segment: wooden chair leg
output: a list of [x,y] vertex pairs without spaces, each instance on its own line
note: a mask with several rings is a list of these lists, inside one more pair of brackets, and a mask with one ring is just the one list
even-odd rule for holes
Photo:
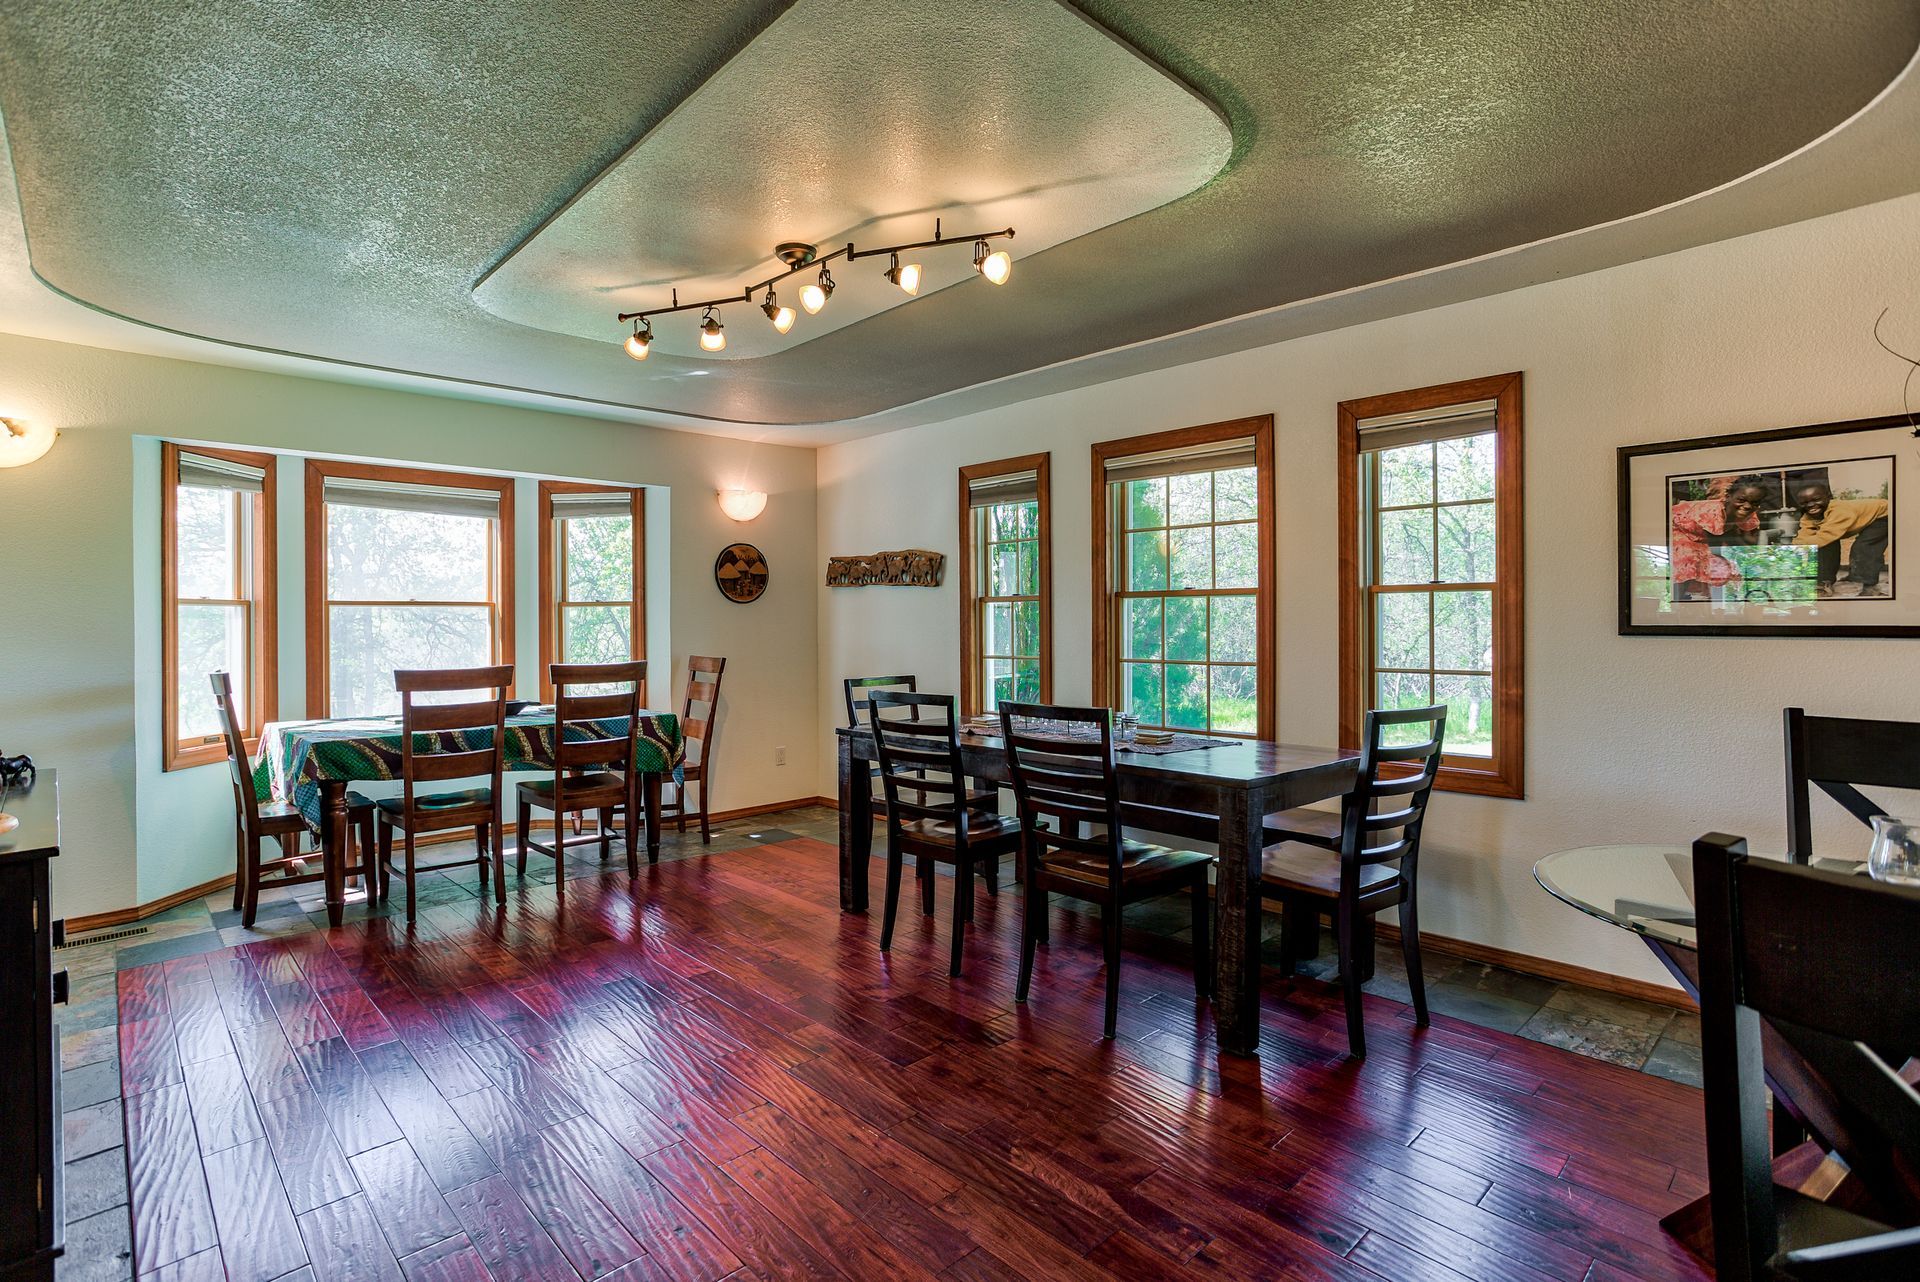
[[[523,796],[517,800],[515,829],[517,850],[516,855],[516,875],[524,881],[526,873],[532,815],[532,806]],[[561,825],[556,821],[555,830],[556,846],[561,837]]]
[[937,862],[926,855],[916,855],[917,866],[922,870],[922,878],[920,884],[923,915],[931,915],[936,911],[935,898],[935,880],[937,876]]
[[1016,991],[1016,1001],[1023,1004],[1028,999],[1036,946],[1045,912],[1045,897],[1031,888],[1023,897],[1022,914],[1022,946]]
[[369,812],[358,823],[358,837],[360,863],[370,899],[385,900],[387,889],[384,878],[380,877],[375,840],[375,824],[372,816]]
[[1106,985],[1104,1036],[1109,1039],[1116,1035],[1120,968],[1120,951],[1122,910],[1118,902],[1102,905],[1102,921],[1105,947]]
[[390,899],[391,888],[392,826],[384,821],[376,821],[377,835],[376,858],[379,868],[382,900]]
[[1313,959],[1319,955],[1321,900],[1302,896],[1290,896],[1282,899],[1281,965],[1283,974],[1293,975],[1301,963]]
[[676,786],[676,809],[677,833],[682,834],[686,833],[688,816],[687,809],[687,790],[690,785],[688,781],[683,781]]
[[628,869],[630,878],[638,878],[639,868],[636,839],[639,825],[636,817],[640,808],[639,795],[630,777],[624,814],[625,822],[624,827],[625,847]]
[[241,923],[244,928],[251,929],[256,921],[260,878],[259,864],[261,855],[259,836],[247,836],[242,838],[242,857],[239,872],[243,880],[241,910]]
[[1034,895],[1037,901],[1035,906],[1036,938],[1039,943],[1050,944],[1050,896],[1043,890],[1037,890],[1029,883],[1028,893]]
[[1210,918],[1210,894],[1207,879],[1202,876],[1191,889],[1192,927],[1196,993],[1202,1000],[1210,996],[1212,984],[1212,942]]
[[[600,862],[605,863],[610,860],[612,852],[612,820],[613,810],[610,806],[598,809],[596,820],[600,841]],[[559,857],[556,853],[556,862]]]
[[886,893],[880,949],[883,953],[889,951],[896,921],[903,860],[902,852],[897,842],[889,838],[887,857],[887,870]]
[[[503,909],[506,904],[504,858],[504,841],[505,833],[503,812],[496,805],[491,822],[483,828],[485,848],[490,851],[493,874],[494,897],[497,907]],[[556,831],[556,840],[560,837]]]
[[700,797],[700,827],[702,844],[709,844],[711,839],[709,805],[709,786],[707,781],[704,777],[699,781]]
[[973,860],[961,851],[961,857],[956,863],[950,970],[950,977],[959,977],[962,972],[963,951],[967,924],[970,920],[973,892]]
[[1358,954],[1360,932],[1356,908],[1343,902],[1337,912],[1338,957],[1347,1018],[1351,1057],[1362,1060],[1366,1053],[1363,1015],[1362,986]]
[[986,890],[989,896],[997,897],[999,882],[1000,856],[996,855],[982,863],[981,871]]
[[244,823],[236,820],[235,839],[235,871],[233,885],[233,910],[237,912],[243,911],[246,880],[247,852],[248,846]]
[[1410,897],[1401,902],[1399,913],[1403,958],[1416,1016],[1416,1027],[1428,1027],[1430,1022],[1425,993],[1417,921],[1417,907],[1414,899]]
[[415,837],[412,829],[408,827],[402,832],[403,846],[405,892],[406,898],[406,915],[409,925],[414,924],[416,916],[416,866]]

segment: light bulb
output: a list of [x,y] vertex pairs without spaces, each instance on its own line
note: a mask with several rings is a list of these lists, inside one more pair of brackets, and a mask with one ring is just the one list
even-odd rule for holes
[[1011,256],[1005,251],[988,252],[987,243],[983,240],[976,243],[974,265],[977,271],[991,283],[998,285],[1004,284],[1009,278],[1011,273]]
[[817,283],[810,283],[802,288],[800,295],[803,308],[810,314],[817,314],[822,310],[830,298],[835,286],[834,282],[827,268],[822,266]]
[[896,252],[891,257],[891,265],[884,274],[886,279],[900,288],[910,296],[917,295],[921,281],[921,266],[917,264],[901,265]]
[[792,329],[797,316],[793,309],[779,304],[775,293],[769,288],[761,308],[779,333],[784,335]]
[[648,356],[653,338],[649,325],[643,328],[636,324],[635,330],[625,342],[624,346],[628,355],[636,360],[644,361]]
[[718,352],[725,349],[727,340],[724,334],[723,326],[714,310],[709,308],[701,325],[699,342],[702,349],[711,352]]

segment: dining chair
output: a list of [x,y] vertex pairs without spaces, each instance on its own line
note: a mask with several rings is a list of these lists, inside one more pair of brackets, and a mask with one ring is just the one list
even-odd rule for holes
[[1021,839],[1017,820],[977,807],[962,765],[957,704],[953,696],[878,689],[871,695],[870,722],[886,804],[887,888],[880,951],[889,952],[895,925],[904,855],[911,852],[924,870],[922,911],[932,913],[932,866],[943,862],[955,865],[955,880],[950,975],[960,976],[966,924],[973,918],[973,884],[976,867],[1017,851]]
[[[1866,826],[1873,818],[1887,810],[1858,790],[1860,785],[1920,791],[1920,723],[1807,715],[1800,707],[1787,707],[1784,716],[1788,816],[1787,849],[1789,860],[1806,865],[1813,857],[1811,790],[1816,786]],[[1866,848],[1864,842],[1857,853],[1864,860]]]
[[[517,875],[525,877],[528,850],[538,851],[555,859],[555,896],[564,895],[566,848],[597,843],[603,863],[611,856],[615,810],[622,807],[629,819],[625,827],[625,850],[630,877],[639,875],[633,816],[638,813],[634,753],[645,661],[601,664],[550,664],[549,679],[555,695],[554,770],[552,777],[523,781],[516,786]],[[530,836],[533,810],[552,813],[554,839],[551,845],[539,843]],[[591,836],[565,837],[565,820],[595,811],[598,831]],[[611,684],[629,687],[611,694],[603,689]],[[606,723],[618,720],[624,724],[615,732]]]
[[[721,657],[689,656],[688,678],[680,719],[681,728],[686,748],[684,765],[670,802],[663,801],[661,811],[663,820],[670,816],[677,818],[677,831],[685,833],[689,813],[698,813],[702,844],[710,843],[709,801],[716,747],[719,695],[726,659]],[[699,789],[698,812],[688,809],[687,788],[697,784]]]
[[[273,885],[305,884],[324,879],[325,848],[320,851],[321,867],[311,872],[300,871],[314,855],[300,851],[300,837],[312,830],[290,800],[259,800],[253,784],[254,766],[247,751],[227,671],[209,673],[213,696],[220,719],[234,793],[236,814],[236,861],[233,908],[241,913],[241,926],[251,928],[255,923],[263,877],[274,876]],[[340,852],[349,875],[362,875],[372,894],[373,803],[357,793],[348,792],[350,844],[357,844],[358,860],[347,860],[346,852]],[[273,838],[282,853],[276,858],[262,862],[264,841]]]
[[[1100,905],[1105,949],[1106,982],[1104,1036],[1111,1039],[1116,1033],[1121,960],[1120,947],[1123,908],[1130,903],[1185,890],[1191,898],[1196,993],[1203,999],[1210,993],[1212,976],[1209,877],[1214,856],[1141,842],[1125,837],[1109,709],[1002,702],[999,709],[1022,843],[1026,875],[1021,954],[1015,1001],[1027,1002],[1037,944],[1045,937],[1050,894],[1059,893]],[[1044,736],[1033,727],[1035,721],[1096,728],[1093,738],[1068,741]]]
[[[375,802],[379,831],[379,862],[383,896],[391,873],[394,830],[402,834],[408,923],[415,921],[417,873],[445,871],[477,863],[481,894],[487,891],[490,859],[496,905],[505,906],[502,802],[506,703],[513,677],[512,664],[465,669],[394,671],[394,681],[402,703],[402,794]],[[423,867],[417,864],[416,840],[419,835],[472,828],[476,847],[476,856]],[[445,792],[420,793],[419,784],[485,777],[486,785]],[[456,702],[416,702],[416,696],[479,691],[491,691],[487,698]]]
[[[1742,839],[1711,833],[1694,842],[1692,870],[1698,934],[1702,1064],[1710,1211],[1716,1276],[1728,1282],[1784,1279],[1865,1281],[1920,1278],[1920,1227],[1893,1228],[1858,1211],[1867,1205],[1898,1209],[1909,1226],[1920,1174],[1920,1098],[1902,1074],[1903,1062],[1920,1051],[1920,1005],[1904,998],[1920,987],[1920,890],[1749,856]],[[1762,1021],[1812,1064],[1848,1114],[1850,1172],[1869,1201],[1848,1209],[1775,1185],[1762,1046]]]
[[1447,706],[1424,708],[1366,712],[1361,756],[1354,786],[1341,800],[1339,841],[1336,850],[1297,840],[1282,840],[1266,846],[1262,858],[1261,896],[1282,902],[1282,968],[1291,974],[1297,956],[1306,952],[1300,933],[1318,930],[1320,911],[1330,909],[1334,917],[1351,1055],[1358,1060],[1366,1054],[1361,990],[1372,971],[1374,913],[1398,905],[1403,954],[1418,1027],[1429,1025],[1417,922],[1417,866],[1425,813],[1441,760]]

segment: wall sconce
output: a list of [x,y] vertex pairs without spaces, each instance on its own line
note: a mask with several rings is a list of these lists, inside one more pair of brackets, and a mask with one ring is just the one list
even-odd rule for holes
[[0,418],[0,467],[11,468],[33,463],[46,454],[53,444],[58,434],[51,426],[25,423],[12,419]]
[[758,517],[766,507],[768,496],[765,492],[735,488],[718,491],[719,506],[728,517],[737,522],[748,522]]

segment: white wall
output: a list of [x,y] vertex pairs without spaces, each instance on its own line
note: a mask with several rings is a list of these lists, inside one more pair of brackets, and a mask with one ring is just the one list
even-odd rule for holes
[[[813,794],[818,771],[814,465],[812,450],[762,446],[570,416],[170,360],[0,335],[0,415],[54,424],[64,435],[42,461],[0,476],[0,748],[60,769],[64,812],[63,853],[55,868],[56,911],[69,917],[128,907],[231,871],[230,802],[222,766],[161,773],[158,683],[158,438],[234,444],[284,454],[311,451],[424,465],[650,484],[649,535],[671,548],[670,573],[651,576],[649,618],[654,704],[677,706],[689,652],[728,656],[715,807],[736,808]],[[300,461],[286,457],[280,473],[281,716],[305,710]],[[775,572],[767,594],[752,607],[730,604],[712,586],[711,562],[722,546],[743,538],[763,547]],[[532,486],[516,494],[520,681],[529,690],[537,653]],[[771,496],[765,515],[746,527],[727,520],[712,499],[717,487],[739,483],[743,471]],[[772,766],[774,747],[786,746],[788,765]]]
[[[1616,635],[1615,449],[1618,445],[1894,413],[1905,368],[1874,346],[1870,327],[1883,306],[1908,348],[1920,347],[1920,197],[1910,197],[1726,242],[1436,310],[1309,337],[820,451],[819,550],[826,555],[910,546],[956,551],[956,467],[1047,448],[1052,451],[1056,698],[1086,701],[1090,691],[1090,442],[1268,412],[1276,417],[1279,506],[1278,661],[1280,737],[1294,742],[1332,743],[1337,723],[1335,408],[1341,400],[1513,370],[1525,372],[1527,798],[1523,802],[1443,794],[1434,803],[1423,870],[1422,926],[1433,932],[1651,980],[1665,977],[1635,940],[1552,901],[1531,880],[1532,862],[1555,849],[1600,842],[1678,842],[1717,827],[1777,850],[1785,843],[1779,709],[1796,703],[1831,714],[1920,719],[1920,642],[1901,640],[1625,638]],[[958,680],[957,575],[940,590],[821,589],[821,744],[840,718],[839,678],[872,671],[917,671],[925,688],[954,688]],[[1822,838],[1864,850],[1864,830],[1836,818]],[[831,796],[833,754],[821,751],[820,791]]]

